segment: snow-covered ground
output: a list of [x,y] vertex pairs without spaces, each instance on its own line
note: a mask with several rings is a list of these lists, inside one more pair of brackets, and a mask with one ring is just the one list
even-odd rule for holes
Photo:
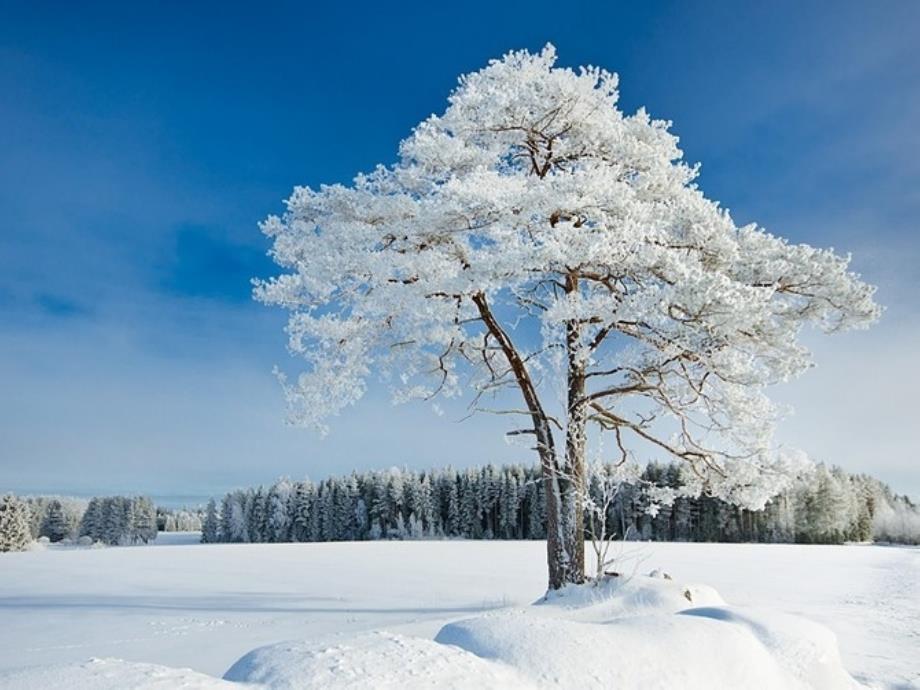
[[[85,687],[241,687],[228,680],[258,681],[285,688],[295,673],[302,687],[324,687],[324,679],[353,679],[356,687],[422,687],[456,680],[455,686],[492,687],[540,687],[555,671],[535,662],[519,667],[514,663],[539,648],[541,636],[551,640],[588,638],[597,640],[599,670],[584,656],[578,682],[608,686],[625,678],[615,675],[630,664],[624,654],[631,640],[651,635],[686,665],[692,662],[698,674],[711,674],[716,663],[725,687],[740,682],[724,659],[741,653],[766,688],[802,660],[799,678],[817,672],[807,659],[833,656],[822,631],[780,614],[798,614],[830,628],[837,635],[843,664],[860,682],[886,688],[920,688],[920,549],[868,546],[729,545],[719,544],[630,544],[630,555],[642,557],[637,573],[661,568],[675,580],[634,577],[622,591],[582,608],[570,609],[572,597],[541,606],[529,606],[544,593],[544,544],[537,542],[381,542],[265,545],[198,545],[190,535],[161,535],[156,548],[59,549],[0,555],[0,687],[75,687],[75,677],[84,678]],[[622,617],[637,610],[671,614],[687,588],[681,583],[704,583],[714,588],[691,588],[696,615],[655,619]],[[804,629],[809,648],[790,642]],[[689,629],[695,646],[678,652]],[[562,687],[575,671],[558,667]],[[389,680],[373,677],[389,668],[400,671]],[[296,642],[250,653],[255,648],[287,640]],[[156,665],[190,669],[179,673]],[[55,665],[81,662],[80,669]],[[819,673],[835,674],[832,663]]]

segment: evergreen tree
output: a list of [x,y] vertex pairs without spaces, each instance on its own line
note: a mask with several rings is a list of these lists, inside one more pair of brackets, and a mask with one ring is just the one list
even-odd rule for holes
[[355,522],[357,530],[357,539],[363,540],[369,538],[369,519],[367,507],[364,499],[359,495],[355,503]]
[[156,509],[152,501],[149,497],[139,497],[133,500],[133,534],[134,538],[141,541],[146,544],[156,539],[158,531],[156,521]]
[[102,541],[110,545],[117,545],[121,543],[125,533],[123,501],[123,497],[109,497],[103,500],[103,530]]
[[215,543],[219,541],[220,522],[215,501],[212,497],[207,504],[205,519],[202,528],[201,543]]
[[307,542],[312,540],[311,523],[311,516],[316,494],[314,485],[310,482],[301,482],[296,485],[292,505],[293,512],[292,523],[292,537],[293,541]]
[[29,514],[27,504],[11,494],[0,497],[0,552],[21,551],[25,549],[32,540],[29,525]]
[[291,483],[286,479],[282,479],[271,487],[266,500],[266,516],[267,526],[265,540],[275,543],[290,541],[291,519],[289,504],[293,491]]
[[379,473],[372,473],[369,482],[369,492],[368,507],[371,524],[371,539],[377,539],[386,536],[388,523],[390,518],[390,502],[383,476]]
[[253,543],[258,543],[264,541],[265,503],[265,498],[263,489],[260,485],[254,492],[250,492],[247,498],[247,528],[248,542]]
[[135,509],[136,503],[135,499],[131,498],[122,498],[121,505],[123,515],[122,522],[122,533],[119,540],[119,543],[127,545],[136,543],[140,538],[136,530],[136,513]]
[[221,503],[219,536],[221,541],[226,542],[232,542],[236,540],[233,537],[232,509],[233,501],[233,495],[229,493],[223,497]]
[[448,536],[456,537],[461,535],[462,526],[461,521],[461,510],[458,485],[458,481],[456,477],[445,476],[442,485],[446,494],[446,501],[447,505],[446,516],[446,527],[445,531]]
[[543,539],[545,536],[545,526],[546,524],[544,512],[545,507],[543,480],[534,476],[531,476],[526,493],[528,505],[528,531],[527,538],[532,539]]
[[48,507],[42,527],[41,531],[42,535],[47,536],[51,542],[58,542],[63,540],[72,536],[70,525],[69,525],[61,502],[55,499],[51,501]]
[[102,539],[104,520],[102,499],[93,497],[90,501],[82,518],[79,529],[80,536],[87,536],[94,542]]
[[228,516],[229,531],[228,534],[228,541],[235,542],[249,542],[247,509],[249,504],[247,497],[247,492],[241,491],[236,491],[231,497]]

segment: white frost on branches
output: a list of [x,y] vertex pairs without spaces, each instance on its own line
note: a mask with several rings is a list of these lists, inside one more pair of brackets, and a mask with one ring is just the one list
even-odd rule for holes
[[398,163],[357,177],[351,186],[296,187],[283,217],[268,217],[261,229],[274,240],[272,256],[285,273],[255,286],[258,300],[290,309],[289,348],[307,361],[306,371],[285,386],[292,422],[324,429],[325,419],[362,398],[372,374],[392,382],[397,400],[473,393],[475,408],[482,397],[517,384],[514,370],[475,300],[483,301],[508,334],[530,373],[540,372],[541,389],[563,390],[574,365],[587,375],[584,398],[575,401],[587,418],[615,436],[618,457],[626,463],[640,446],[686,461],[689,486],[756,508],[802,468],[798,458],[777,454],[771,441],[776,410],[764,394],[764,387],[802,374],[812,362],[798,335],[808,323],[830,332],[867,326],[879,315],[872,288],[848,270],[849,258],[805,245],[788,243],[753,225],[737,228],[728,213],[696,188],[697,167],[686,164],[668,122],[651,119],[643,109],[629,116],[617,109],[617,75],[598,68],[557,68],[555,50],[549,45],[541,53],[514,52],[461,79],[444,113],[424,120],[400,146]]

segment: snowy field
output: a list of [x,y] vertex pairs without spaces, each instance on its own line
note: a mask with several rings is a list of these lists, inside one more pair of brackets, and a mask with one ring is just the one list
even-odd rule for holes
[[[662,568],[674,581],[633,578],[631,600],[619,599],[562,619],[553,615],[530,616],[519,607],[528,607],[545,592],[544,544],[537,542],[379,542],[264,545],[198,545],[194,535],[166,534],[152,547],[66,549],[0,554],[0,688],[76,687],[72,669],[53,666],[92,659],[116,659],[190,669],[214,677],[213,684],[196,673],[165,675],[161,669],[110,661],[88,663],[96,687],[240,687],[217,679],[252,649],[286,640],[308,641],[281,649],[291,659],[308,659],[300,670],[323,688],[323,679],[356,674],[356,687],[389,663],[448,678],[480,678],[479,687],[538,687],[503,665],[479,657],[513,662],[518,651],[508,640],[525,645],[527,638],[577,636],[593,621],[598,650],[627,650],[623,641],[640,638],[643,630],[609,624],[616,607],[655,605],[672,614],[688,583],[703,583],[715,589],[691,587],[695,606],[719,605],[721,599],[752,613],[752,630],[768,619],[774,648],[786,623],[769,618],[776,612],[802,615],[831,629],[837,636],[843,664],[858,681],[877,688],[920,688],[920,549],[872,546],[731,545],[647,543],[628,547],[643,559],[636,567],[639,574]],[[704,637],[736,609],[699,609],[699,647],[687,652],[686,660],[700,664],[743,640]],[[266,682],[273,687],[291,687],[278,671],[278,650],[247,656],[227,678]],[[490,616],[447,627],[447,623],[486,613]],[[650,631],[664,643],[671,628]],[[439,641],[462,646],[467,652],[430,641],[437,636]],[[668,616],[666,621],[688,621],[689,616]],[[412,678],[402,678],[399,687],[412,687]],[[388,635],[361,635],[384,629]]]

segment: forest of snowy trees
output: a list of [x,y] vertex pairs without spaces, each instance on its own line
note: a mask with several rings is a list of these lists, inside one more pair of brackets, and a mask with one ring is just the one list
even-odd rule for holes
[[146,497],[130,497],[117,496],[91,499],[82,518],[80,526],[80,536],[87,536],[95,542],[100,542],[111,545],[122,545],[148,542],[156,539],[157,533],[156,510],[152,501]]
[[[516,539],[545,539],[543,487],[537,467],[487,465],[477,469],[416,472],[397,469],[330,478],[317,483],[281,480],[272,486],[233,491],[208,505],[203,522],[203,542],[295,542],[428,538]],[[650,464],[637,484],[621,484],[607,511],[607,532],[642,540],[835,543],[876,540],[918,543],[920,539],[920,511],[906,498],[894,495],[886,485],[867,475],[850,475],[840,469],[820,466],[791,490],[772,499],[763,511],[751,512],[710,497],[676,499],[673,504],[650,507],[650,487],[678,485],[679,466]],[[601,491],[601,482],[595,477],[590,490],[596,495]]]
[[21,550],[33,541],[45,539],[52,543],[79,541],[85,544],[125,545],[153,541],[157,535],[157,510],[149,497],[130,497],[120,496],[98,497],[88,500],[70,497],[52,496],[33,496],[21,498],[9,494],[3,497],[0,521],[0,550]]
[[45,536],[50,542],[58,542],[67,539],[76,539],[79,535],[80,522],[88,504],[87,499],[59,496],[31,496],[20,499],[26,504],[31,539],[36,540]]
[[[325,479],[319,482],[279,480],[273,486],[231,491],[219,503],[212,500],[205,510],[156,508],[150,498],[117,496],[82,499],[58,496],[4,497],[0,510],[0,550],[18,550],[43,537],[52,542],[80,541],[113,545],[146,543],[156,538],[157,531],[202,531],[202,542],[295,542],[439,538],[500,539],[545,539],[543,484],[537,467],[488,465],[464,470],[450,469],[416,472],[396,468]],[[833,543],[868,540],[920,544],[920,508],[875,478],[818,465],[812,474],[769,502],[763,511],[752,512],[711,497],[678,498],[670,505],[651,505],[655,487],[679,485],[679,465],[648,464],[637,484],[621,483],[606,512],[606,533],[637,540]],[[596,475],[590,489],[599,506],[603,483]]]

